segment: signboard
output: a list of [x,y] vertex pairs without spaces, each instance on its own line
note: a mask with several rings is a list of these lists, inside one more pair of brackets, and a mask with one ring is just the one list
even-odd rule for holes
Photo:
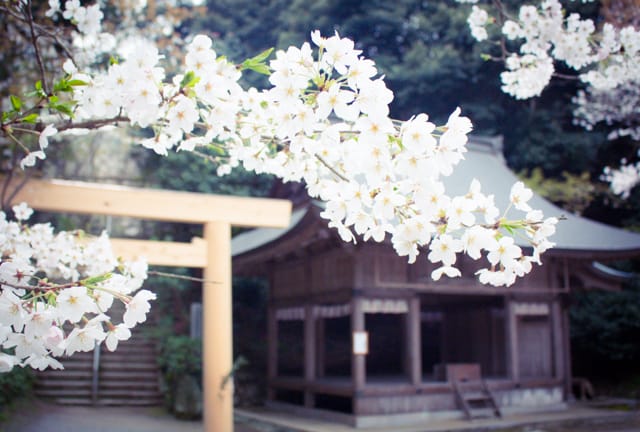
[[353,354],[358,355],[367,355],[369,347],[368,338],[368,332],[364,331],[354,331],[353,334]]

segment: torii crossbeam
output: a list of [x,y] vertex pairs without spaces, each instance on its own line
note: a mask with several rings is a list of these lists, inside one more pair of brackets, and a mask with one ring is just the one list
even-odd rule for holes
[[44,211],[133,217],[143,219],[198,224],[202,224],[204,229],[203,239],[195,239],[190,243],[161,242],[138,240],[112,239],[112,243],[117,254],[126,258],[145,256],[150,264],[204,268],[203,300],[203,384],[204,432],[233,432],[233,381],[227,379],[233,368],[232,334],[231,243],[231,226],[280,228],[288,226],[291,213],[291,203],[284,200],[236,197],[138,188],[59,180],[30,180],[13,196],[11,205],[24,201],[35,209]]

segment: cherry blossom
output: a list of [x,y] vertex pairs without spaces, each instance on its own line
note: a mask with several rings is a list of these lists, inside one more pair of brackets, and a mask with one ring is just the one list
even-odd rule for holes
[[[81,84],[72,87],[74,120],[57,123],[48,120],[39,134],[39,151],[28,150],[21,164],[25,168],[46,157],[50,138],[74,127],[73,121],[104,121],[104,116],[113,116],[112,124],[146,129],[152,136],[139,137],[139,144],[165,156],[171,151],[196,151],[213,144],[218,150],[219,175],[241,165],[248,170],[273,174],[287,181],[303,181],[310,196],[326,203],[321,215],[344,241],[390,241],[398,254],[415,263],[426,249],[427,260],[443,265],[431,273],[432,279],[462,275],[456,265],[458,253],[466,253],[476,261],[484,257],[488,268],[477,273],[481,282],[507,286],[531,269],[531,262],[540,263],[539,255],[548,248],[557,220],[533,213],[527,203],[532,193],[519,183],[512,190],[510,208],[500,215],[492,196],[483,194],[477,181],[472,182],[466,195],[448,196],[441,178],[452,174],[464,155],[472,123],[457,107],[444,125],[435,125],[424,112],[404,122],[389,117],[389,106],[394,96],[382,77],[377,77],[374,61],[363,57],[353,41],[336,33],[328,38],[314,30],[310,43],[277,51],[271,61],[259,56],[237,66],[214,51],[211,39],[201,34],[192,39],[177,73],[167,73],[157,46],[140,38],[132,38],[119,50],[120,60],[105,67],[89,69],[68,62],[62,67],[68,80]],[[28,209],[17,208],[13,222],[0,213],[0,244],[3,261],[0,265],[0,344],[13,353],[0,361],[0,369],[17,365],[37,368],[62,367],[54,357],[90,350],[103,341],[110,350],[130,336],[130,328],[145,321],[155,294],[141,287],[146,275],[145,263],[122,263],[113,256],[106,233],[86,241],[79,232],[55,232],[49,224],[26,225]],[[73,22],[82,34],[100,31],[100,10],[69,0],[61,16]],[[244,68],[269,73],[269,85],[265,90],[243,89],[239,83]],[[532,254],[525,257],[513,241],[513,234],[530,239]],[[522,14],[523,32],[532,31],[534,10]],[[113,305],[121,301],[126,307],[123,316],[113,316]],[[476,24],[484,23],[484,15],[477,11]],[[515,74],[527,68],[521,58]]]

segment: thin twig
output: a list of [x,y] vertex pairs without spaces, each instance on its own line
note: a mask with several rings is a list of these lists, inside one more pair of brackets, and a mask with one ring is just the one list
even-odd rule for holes
[[[500,0],[494,0],[493,2],[497,9],[499,13],[498,24],[501,30],[503,26],[506,18],[505,13],[504,6]],[[506,47],[506,43],[504,35],[501,35],[500,40],[500,44],[502,61],[506,61],[507,56],[508,52]]]
[[[131,120],[125,116],[118,116],[108,119],[97,119],[74,123],[75,122],[66,122],[59,124],[54,125],[58,132],[73,129],[93,129],[114,124],[121,122],[128,122]],[[38,126],[42,127],[41,125]]]
[[146,272],[150,275],[173,278],[183,280],[189,280],[187,281],[206,283],[220,284],[221,282],[217,281],[209,280],[202,278],[193,277],[189,276],[179,275],[171,273],[156,271],[150,271]]
[[32,4],[31,0],[28,0],[26,6],[26,12],[28,20],[30,31],[32,44],[34,48],[35,52],[36,61],[40,72],[42,84],[44,92],[48,95],[49,93],[45,70],[40,51],[38,44],[38,39],[35,32],[33,16],[32,11]]
[[346,182],[347,182],[351,181],[349,179],[339,172],[327,162],[326,162],[320,155],[316,154],[314,156],[328,169],[335,175],[342,180]]

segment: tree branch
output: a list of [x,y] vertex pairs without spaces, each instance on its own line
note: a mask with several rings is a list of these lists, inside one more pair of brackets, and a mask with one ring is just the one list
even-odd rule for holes
[[42,85],[44,92],[48,95],[49,93],[45,70],[40,51],[38,44],[38,37],[35,32],[33,16],[32,11],[32,0],[27,0],[27,4],[25,6],[26,10],[27,22],[29,26],[31,38],[31,42],[34,48],[35,52],[36,61],[40,72]]

